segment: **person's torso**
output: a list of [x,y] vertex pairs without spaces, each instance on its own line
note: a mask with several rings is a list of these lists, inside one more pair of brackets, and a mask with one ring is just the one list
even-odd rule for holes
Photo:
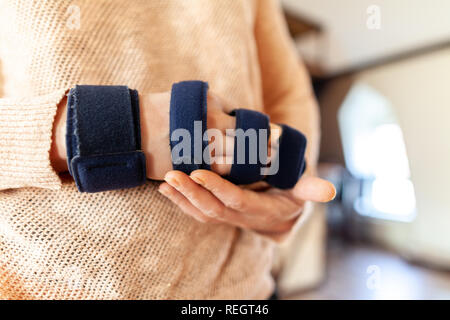
[[[0,297],[11,298],[255,298],[264,297],[271,286],[269,274],[272,248],[270,244],[256,235],[229,226],[200,224],[185,215],[156,191],[158,183],[150,182],[138,188],[93,194],[80,194],[68,178],[60,191],[32,188],[12,189],[0,192]],[[77,84],[114,84],[127,85],[142,92],[168,91],[174,81],[199,79],[210,82],[210,88],[237,106],[262,109],[261,81],[253,29],[257,3],[253,1],[152,0],[18,1],[0,0],[0,67],[3,75],[0,79],[0,97],[20,97],[41,95]]]

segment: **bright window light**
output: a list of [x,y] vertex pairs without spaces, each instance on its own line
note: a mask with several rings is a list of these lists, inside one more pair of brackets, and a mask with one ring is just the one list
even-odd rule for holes
[[397,122],[390,102],[375,90],[363,84],[357,84],[351,89],[340,110],[338,116],[343,145],[346,164],[351,174],[362,180],[365,186],[360,199],[355,202],[355,208],[361,214],[385,219],[404,220],[410,220],[414,217],[416,204],[413,184],[410,178],[410,172],[406,148],[401,129]]
[[368,162],[375,177],[408,178],[410,177],[409,165],[401,128],[396,124],[384,124],[377,126],[367,140],[365,146],[371,148],[371,160]]
[[411,180],[398,178],[377,178],[372,182],[371,202],[373,206],[377,211],[407,219],[415,210],[415,201],[414,188]]

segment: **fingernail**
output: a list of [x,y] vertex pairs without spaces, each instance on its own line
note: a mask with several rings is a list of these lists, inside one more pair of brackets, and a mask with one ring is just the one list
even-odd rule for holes
[[165,179],[166,183],[167,182],[171,185],[176,188],[180,185],[179,181],[175,178],[169,175],[169,176],[166,175],[164,179]]
[[191,179],[198,184],[203,185],[204,185],[204,181],[200,178],[195,176],[190,176]]
[[177,179],[173,178],[169,178],[168,181],[169,184],[176,188],[178,188],[180,185],[179,181]]
[[335,186],[333,185],[331,189],[330,194],[329,201],[331,201],[335,199],[337,194],[337,192]]
[[167,196],[167,192],[163,189],[162,188],[158,188],[158,190],[162,195]]

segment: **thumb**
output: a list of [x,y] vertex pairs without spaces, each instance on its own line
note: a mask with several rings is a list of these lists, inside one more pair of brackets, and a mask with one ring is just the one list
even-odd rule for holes
[[296,199],[304,201],[324,202],[328,202],[334,199],[336,195],[336,190],[333,184],[326,180],[316,177],[311,176],[307,176],[300,179],[292,190],[292,194]]

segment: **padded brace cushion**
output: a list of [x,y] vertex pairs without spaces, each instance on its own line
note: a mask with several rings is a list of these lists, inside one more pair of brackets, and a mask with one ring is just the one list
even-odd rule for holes
[[[224,178],[236,184],[250,184],[262,180],[264,176],[261,170],[267,163],[267,153],[268,137],[270,137],[270,124],[269,117],[259,112],[246,109],[236,109],[230,114],[236,116],[236,130],[242,129],[243,133],[237,132],[235,137],[234,152],[234,157],[229,176]],[[254,134],[257,139],[252,141],[249,136]],[[267,130],[265,135],[259,130]],[[239,144],[244,142],[244,147]],[[255,130],[253,133],[247,130]],[[265,138],[265,142],[260,140]]]
[[[189,174],[193,171],[199,169],[205,169],[210,170],[209,161],[204,161],[203,154],[208,145],[208,140],[198,139],[199,134],[203,138],[207,125],[207,96],[208,84],[200,81],[185,81],[172,85],[170,108],[170,143],[172,150],[180,141],[172,140],[172,133],[177,129],[185,129],[190,135],[190,151],[186,154],[172,154],[173,168]],[[279,164],[278,172],[265,178],[266,182],[275,187],[282,189],[293,188],[305,169],[304,155],[306,146],[306,139],[302,133],[286,125],[281,125],[283,130],[280,140],[279,150],[275,159]],[[245,137],[245,163],[239,163],[237,151],[238,146],[236,142],[235,146],[234,161],[229,175],[225,178],[236,184],[249,184],[262,180],[261,168],[266,165],[264,159],[259,158],[261,135],[257,134],[257,163],[250,163],[250,151],[249,138]],[[236,129],[241,129],[245,131],[249,129],[270,129],[269,118],[263,114],[255,111],[243,109],[238,109],[232,112],[236,117]],[[202,132],[195,132],[195,121],[200,121]]]
[[304,135],[300,132],[286,125],[281,124],[282,129],[282,133],[279,144],[279,149],[275,161],[279,161],[279,167],[278,172],[274,175],[268,175],[266,178],[266,182],[275,187],[281,189],[288,189],[293,188],[306,168],[304,157],[306,148],[307,141]]
[[[183,141],[174,141],[172,134],[176,129],[185,129],[190,135],[190,152],[183,148],[179,154],[172,153],[172,162],[174,170],[179,170],[189,175],[193,170],[202,169],[210,170],[209,161],[203,157],[204,150],[208,147],[208,140],[202,139],[207,128],[207,99],[208,83],[200,81],[184,81],[173,84],[171,93],[170,110],[170,144],[172,151],[175,146]],[[197,126],[194,125],[197,120]],[[199,124],[201,124],[201,131],[200,129]]]
[[143,184],[146,178],[145,156],[141,149],[140,127],[139,120],[139,103],[137,90],[129,90],[127,86],[77,86],[70,90],[68,97],[67,126],[66,142],[69,172],[73,177],[80,192],[95,192],[133,187]]

